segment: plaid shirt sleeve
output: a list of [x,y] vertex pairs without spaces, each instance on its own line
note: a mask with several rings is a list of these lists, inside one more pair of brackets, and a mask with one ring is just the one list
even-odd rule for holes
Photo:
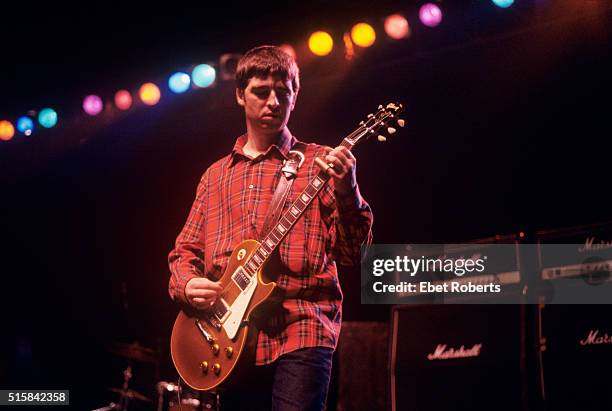
[[361,246],[371,244],[372,240],[372,233],[371,229],[373,222],[373,215],[369,205],[361,196],[358,186],[356,186],[355,191],[345,196],[336,195],[337,208],[339,217],[336,225],[337,233],[337,239],[336,246],[334,250],[338,263],[342,265],[353,265],[360,260],[360,254]]
[[171,273],[168,290],[171,298],[179,303],[188,304],[185,294],[185,287],[188,281],[196,277],[205,277],[204,250],[204,244],[202,240],[202,233],[206,206],[206,192],[208,184],[208,169],[202,177],[196,191],[196,196],[187,220],[175,243],[175,247],[170,253],[168,258],[169,266]]
[[[350,266],[354,265],[360,261],[360,251],[363,244],[371,244],[372,240],[372,233],[371,229],[373,222],[373,214],[369,205],[363,198],[357,184],[353,191],[344,195],[339,195],[334,188],[334,179],[332,178],[322,191],[321,197],[322,204],[328,204],[334,208],[332,216],[335,223],[330,232],[335,239],[332,252],[335,260],[341,265]],[[320,157],[324,157],[324,151],[320,151],[317,155]]]

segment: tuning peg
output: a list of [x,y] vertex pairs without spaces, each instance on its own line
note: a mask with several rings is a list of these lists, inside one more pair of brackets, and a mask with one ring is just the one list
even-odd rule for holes
[[396,129],[392,127],[388,127],[387,130],[387,131],[389,134],[393,134],[397,131]]
[[400,127],[404,127],[405,125],[405,120],[401,119],[399,119],[398,118],[397,123]]
[[379,105],[378,108],[378,110],[380,110],[384,108],[382,105]]
[[387,139],[385,139],[387,138],[381,135],[377,135],[379,136],[377,138],[379,142],[386,142]]
[[362,121],[358,124],[362,126],[364,125],[364,121]]
[[370,113],[370,115],[369,113],[367,117],[370,118],[374,117],[374,114]]

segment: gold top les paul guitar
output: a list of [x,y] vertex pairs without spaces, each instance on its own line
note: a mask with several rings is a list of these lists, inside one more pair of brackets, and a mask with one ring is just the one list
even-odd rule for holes
[[[254,240],[246,240],[236,246],[229,260],[228,265],[219,282],[223,288],[214,304],[209,310],[203,311],[185,309],[180,312],[173,327],[171,339],[171,355],[175,366],[181,378],[191,387],[197,390],[211,390],[222,384],[229,385],[233,379],[239,379],[241,369],[245,369],[254,354],[258,331],[248,322],[251,315],[271,294],[276,285],[274,282],[264,282],[262,278],[262,269],[267,260],[330,178],[323,169],[311,181],[261,242]],[[390,103],[385,106],[380,106],[375,114],[370,114],[353,132],[343,139],[341,145],[350,149],[360,142],[372,136],[377,136],[379,141],[384,141],[383,130],[392,135],[396,130],[389,125],[391,121],[403,128],[405,122],[397,117],[404,110],[401,104]],[[330,167],[319,159],[314,159],[323,168]]]

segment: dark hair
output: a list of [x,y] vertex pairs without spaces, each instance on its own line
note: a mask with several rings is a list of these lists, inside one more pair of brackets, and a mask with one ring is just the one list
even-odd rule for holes
[[294,93],[298,91],[300,86],[299,73],[299,69],[294,59],[280,48],[276,46],[263,45],[252,49],[248,51],[242,56],[238,62],[236,72],[236,85],[238,89],[243,90],[247,87],[249,80],[253,77],[260,77],[265,78],[270,74],[279,76],[284,80],[291,80]]

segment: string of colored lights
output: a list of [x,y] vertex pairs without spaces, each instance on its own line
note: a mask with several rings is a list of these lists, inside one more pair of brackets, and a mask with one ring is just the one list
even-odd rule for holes
[[[42,128],[54,128],[58,123],[58,113],[54,108],[46,107],[37,112],[33,110],[17,118],[15,125],[11,121],[4,119],[0,120],[0,141],[7,141],[12,139],[17,132],[25,136],[31,136],[35,131],[35,119]],[[172,93],[179,94],[185,93],[191,88],[206,88],[212,86],[217,79],[217,71],[211,64],[199,64],[192,69],[191,74],[181,71],[172,74],[168,79],[168,88]],[[349,43],[351,50],[346,54],[347,60],[354,56],[353,44],[362,48],[372,47],[376,40],[376,32],[373,26],[365,22],[358,22],[351,28],[350,33],[344,33],[343,40],[345,47]],[[403,14],[393,14],[386,17],[383,25],[384,31],[391,40],[401,40],[409,38],[411,34],[410,24]],[[316,31],[308,37],[308,48],[316,56],[327,56],[333,51],[334,39],[330,33],[323,31]],[[420,7],[418,15],[420,22],[425,26],[433,28],[442,23],[443,14],[439,5],[432,3],[425,3]],[[138,90],[138,97],[145,106],[154,106],[160,101],[162,94],[159,86],[151,82],[146,82]],[[103,111],[105,106],[102,97],[92,94],[85,97],[82,102],[82,109],[88,116],[97,116]],[[128,110],[133,106],[134,102],[132,95],[128,90],[122,89],[114,93],[114,104],[117,109],[124,111]],[[509,8],[515,0],[490,0],[494,5],[501,8]],[[296,54],[292,45],[284,44],[280,47],[295,58]],[[227,54],[220,57],[220,65],[237,55]],[[229,80],[233,76],[222,73],[221,79]]]

